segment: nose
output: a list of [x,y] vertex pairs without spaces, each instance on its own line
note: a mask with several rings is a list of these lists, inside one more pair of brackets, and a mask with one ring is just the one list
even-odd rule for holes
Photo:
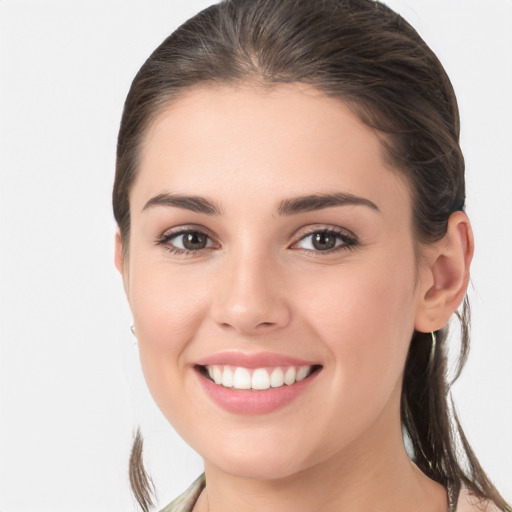
[[290,322],[290,309],[282,276],[277,263],[262,255],[255,254],[250,256],[234,255],[225,264],[216,281],[217,287],[213,292],[215,297],[212,307],[212,316],[214,321],[225,330],[232,330],[247,336],[269,333],[284,327]]

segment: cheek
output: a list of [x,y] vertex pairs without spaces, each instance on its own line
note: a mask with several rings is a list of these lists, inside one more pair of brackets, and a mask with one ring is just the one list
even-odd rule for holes
[[185,272],[180,268],[171,270],[165,262],[145,261],[141,255],[133,259],[131,267],[129,297],[137,335],[142,368],[149,387],[156,401],[160,402],[159,395],[176,388],[177,379],[181,378],[185,369],[184,352],[196,332],[207,310],[207,290],[201,285],[202,279],[190,272]]
[[143,256],[133,260],[130,276],[130,302],[138,331],[144,339],[150,340],[156,350],[164,349],[170,340],[180,340],[184,338],[187,332],[192,329],[200,316],[205,300],[206,291],[202,285],[202,278],[180,268],[170,268],[165,262],[144,261]]
[[[353,266],[333,278],[316,280],[316,284],[303,308],[303,314],[319,339],[326,345],[334,361],[336,374],[334,388],[341,389],[356,389],[367,398],[376,397],[376,385],[391,391],[401,376],[414,327],[415,307],[415,291],[414,286],[415,268],[413,255],[407,259],[390,257],[388,261],[381,260],[373,265]],[[353,396],[352,392],[344,396]]]

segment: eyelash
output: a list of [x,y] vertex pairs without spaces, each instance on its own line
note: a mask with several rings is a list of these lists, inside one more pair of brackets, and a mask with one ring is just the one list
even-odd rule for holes
[[314,228],[309,228],[299,235],[299,237],[297,241],[293,243],[291,247],[295,246],[301,242],[306,240],[307,238],[317,234],[321,234],[325,236],[333,236],[336,240],[336,245],[332,248],[324,251],[312,249],[301,249],[304,251],[315,256],[319,256],[333,254],[342,251],[355,249],[360,244],[355,236],[355,235],[345,230],[322,227],[312,227]]
[[[163,234],[156,239],[156,245],[164,247],[169,252],[175,255],[194,256],[198,256],[206,250],[211,250],[215,248],[215,244],[210,236],[203,230],[192,227],[187,228],[182,228],[177,231]],[[299,239],[289,246],[292,248],[309,237],[318,234],[335,237],[337,239],[335,247],[324,251],[304,248],[302,250],[315,256],[327,255],[346,250],[354,250],[359,244],[357,238],[351,233],[344,230],[331,228],[319,227],[305,231],[299,235]],[[172,240],[187,234],[197,234],[206,236],[208,240],[213,242],[210,246],[195,250],[182,249],[171,244]]]
[[193,227],[185,227],[178,230],[178,231],[165,233],[156,239],[156,245],[161,246],[170,253],[175,255],[198,256],[205,250],[211,250],[212,246],[201,249],[195,250],[182,249],[171,244],[170,241],[186,234],[197,234],[206,236],[209,241],[214,240],[206,232],[201,229]]

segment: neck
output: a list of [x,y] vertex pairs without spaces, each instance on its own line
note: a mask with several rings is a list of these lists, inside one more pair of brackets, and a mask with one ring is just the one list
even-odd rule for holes
[[310,512],[311,510],[365,512],[369,510],[384,512],[445,512],[448,507],[445,488],[429,479],[410,461],[403,444],[399,414],[395,412],[391,418],[383,416],[363,435],[341,451],[322,461],[288,476],[276,479],[263,479],[245,478],[230,474],[205,460],[206,489],[201,496],[193,512],[254,512],[264,510],[279,512]]

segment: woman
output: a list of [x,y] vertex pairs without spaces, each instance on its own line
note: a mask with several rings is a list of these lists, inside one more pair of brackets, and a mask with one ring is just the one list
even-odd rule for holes
[[[453,89],[438,59],[409,25],[384,5],[368,0],[235,0],[212,6],[184,24],[156,50],[140,70],[128,95],[120,128],[113,200],[119,230],[116,240],[116,266],[122,274],[131,309],[145,378],[158,406],[180,434],[204,459],[205,475],[165,511],[310,510],[455,511],[510,510],[479,465],[449,405],[445,350],[448,322],[461,304],[462,366],[468,351],[468,307],[465,298],[473,249],[471,226],[464,212],[464,162],[459,146],[459,118]],[[132,457],[131,478],[141,507],[147,510],[151,500],[140,459],[141,441],[137,438]],[[468,464],[458,456],[459,445]]]

